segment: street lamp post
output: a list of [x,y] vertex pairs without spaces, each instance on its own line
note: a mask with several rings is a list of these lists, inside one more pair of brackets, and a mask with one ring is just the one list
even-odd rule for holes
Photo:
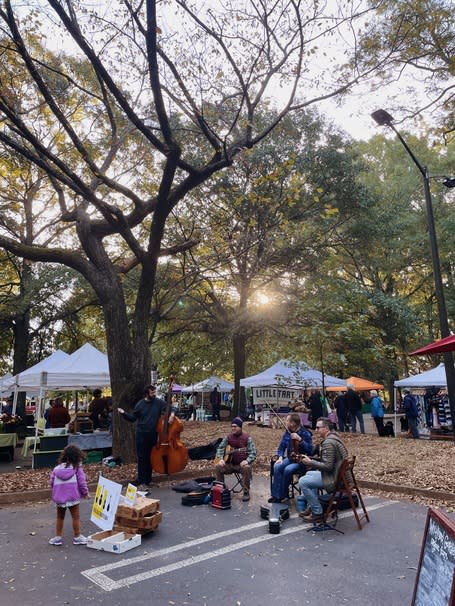
[[[382,109],[372,112],[372,117],[379,126],[387,126],[393,130],[422,175],[425,196],[427,219],[431,251],[433,272],[441,335],[442,338],[448,337],[450,333],[441,272],[432,201],[430,189],[428,169],[420,163],[400,133],[393,124],[393,117],[386,111]],[[452,422],[453,433],[455,442],[455,373],[454,360],[452,352],[445,352],[444,358],[447,386]],[[455,179],[447,178],[444,184],[449,187],[455,187]]]

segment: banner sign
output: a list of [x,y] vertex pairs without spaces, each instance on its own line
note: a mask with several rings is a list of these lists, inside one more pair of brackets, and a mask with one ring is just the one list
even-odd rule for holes
[[275,387],[258,387],[252,388],[253,394],[253,403],[255,407],[259,405],[263,408],[267,408],[271,407],[275,409],[287,406],[289,402],[297,398],[301,390],[282,387]]

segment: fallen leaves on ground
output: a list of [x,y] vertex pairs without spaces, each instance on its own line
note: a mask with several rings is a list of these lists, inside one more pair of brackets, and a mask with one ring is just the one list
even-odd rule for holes
[[[386,488],[361,491],[367,493],[381,494],[393,498],[402,498],[422,503],[443,506],[453,506],[453,502],[447,501],[439,495],[434,499],[434,493],[455,493],[454,443],[450,440],[446,441],[408,439],[400,436],[395,438],[380,438],[374,435],[350,434],[341,434],[350,455],[356,455],[355,473],[358,480],[377,482]],[[284,431],[245,422],[243,429],[252,436],[258,452],[255,473],[269,475],[270,461],[275,452]],[[0,473],[0,493],[29,491],[46,488],[49,480],[49,469],[19,470],[10,473]],[[227,434],[230,430],[230,422],[186,422],[181,437],[187,447],[201,446]],[[91,464],[84,467],[89,483],[95,483],[100,473],[113,481],[122,482],[134,480],[136,476],[136,464],[129,464],[111,469],[103,465]],[[213,474],[213,461],[189,461],[185,471],[205,476]],[[398,495],[389,489],[390,485],[428,490],[428,497],[419,495]]]

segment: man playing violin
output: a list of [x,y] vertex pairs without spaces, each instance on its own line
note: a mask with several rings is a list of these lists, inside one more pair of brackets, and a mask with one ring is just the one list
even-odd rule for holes
[[241,474],[241,483],[243,491],[243,501],[249,501],[250,497],[250,485],[252,477],[252,465],[256,458],[256,448],[251,437],[242,430],[243,422],[240,417],[235,417],[231,423],[231,433],[221,441],[217,449],[216,458],[219,460],[215,467],[216,480],[220,482],[224,482],[224,475],[236,472]]
[[[144,390],[144,397],[136,403],[131,413],[126,412],[123,408],[118,408],[119,414],[126,420],[130,422],[137,422],[136,429],[136,444],[138,475],[137,480],[133,483],[141,490],[149,490],[152,476],[151,461],[150,462],[151,452],[157,441],[157,433],[156,429],[158,421],[166,409],[166,403],[161,399],[156,397],[156,387],[153,385],[147,385]],[[169,422],[172,422],[174,416],[173,412],[169,418]]]
[[286,419],[286,430],[277,449],[277,459],[273,467],[273,477],[271,491],[271,496],[268,501],[270,503],[278,503],[288,499],[288,488],[292,481],[292,478],[295,473],[304,472],[306,468],[301,462],[302,455],[311,455],[313,451],[312,440],[312,434],[301,425],[300,415],[297,413],[291,413]]

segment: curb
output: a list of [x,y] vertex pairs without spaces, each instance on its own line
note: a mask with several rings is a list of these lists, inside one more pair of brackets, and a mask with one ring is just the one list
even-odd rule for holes
[[[436,491],[429,489],[410,487],[357,479],[358,487],[379,491],[405,495],[408,496],[419,496],[429,499],[433,499],[455,503],[455,494],[441,491]],[[50,488],[45,489],[6,493],[0,493],[0,505],[21,504],[27,504],[42,501],[50,500],[51,494]],[[172,481],[173,482],[188,480],[202,475],[205,470],[198,470],[196,471],[184,471],[174,474],[172,478],[162,475],[157,475],[153,477],[153,481],[159,484]],[[96,490],[97,483],[90,483],[88,488],[92,491]],[[127,485],[129,481],[125,480],[118,480],[123,486]]]
[[397,485],[384,484],[379,482],[367,481],[356,479],[359,486],[368,489],[407,495],[408,496],[419,496],[430,499],[434,499],[451,502],[455,503],[455,494],[441,491]]

